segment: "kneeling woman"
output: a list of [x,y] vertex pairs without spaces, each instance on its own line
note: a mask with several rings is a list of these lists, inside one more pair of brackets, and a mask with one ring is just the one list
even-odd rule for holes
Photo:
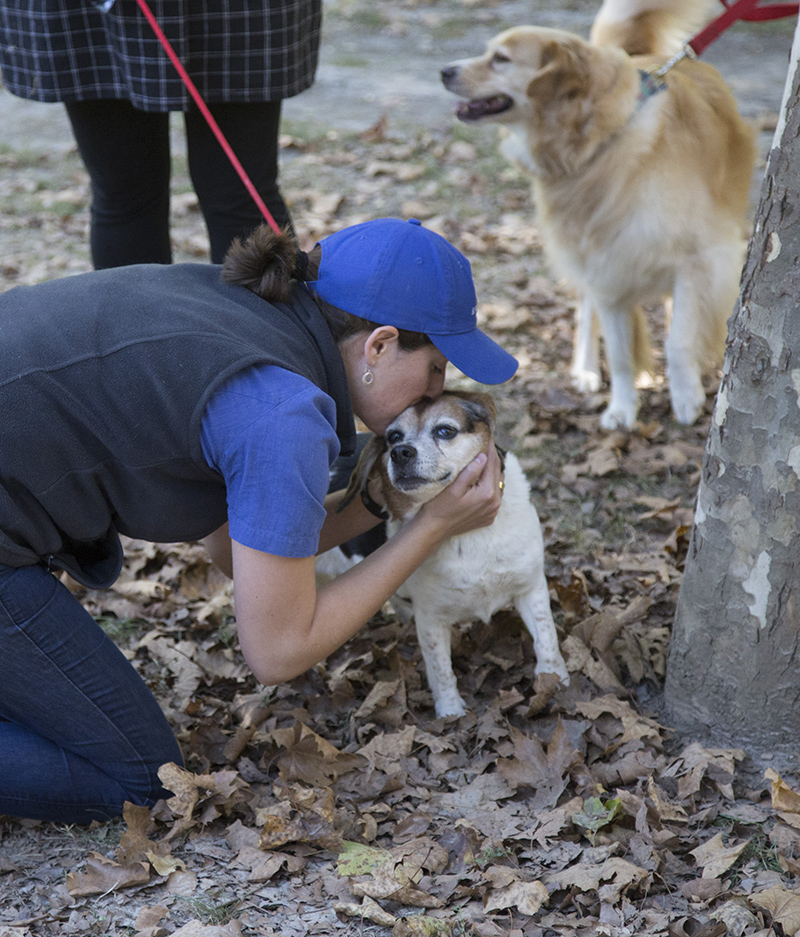
[[477,328],[475,291],[469,264],[446,240],[416,223],[381,218],[326,237],[308,256],[265,226],[230,251],[223,265],[128,266],[15,289],[0,295],[0,732],[0,814],[79,823],[121,815],[124,801],[149,805],[164,794],[156,771],[166,761],[182,762],[177,742],[155,699],[134,669],[54,573],[62,569],[92,589],[110,587],[121,570],[120,535],[161,542],[205,540],[212,557],[233,579],[239,639],[246,661],[259,681],[271,685],[291,679],[338,648],[375,614],[415,568],[449,536],[492,523],[498,508],[500,468],[495,455],[479,457],[404,530],[343,576],[317,589],[313,556],[374,526],[378,519],[357,501],[336,514],[340,493],[327,494],[331,464],[355,448],[354,414],[379,435],[407,405],[441,394],[448,360],[480,383],[499,383],[513,376],[517,362]]

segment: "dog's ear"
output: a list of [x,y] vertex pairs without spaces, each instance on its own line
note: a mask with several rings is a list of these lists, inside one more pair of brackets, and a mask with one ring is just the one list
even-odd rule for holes
[[494,434],[497,415],[497,409],[496,404],[492,396],[486,393],[472,392],[452,392],[452,396],[457,396],[461,401],[464,408],[474,422],[482,422],[488,425],[490,432]]
[[[366,486],[372,475],[377,462],[387,448],[385,440],[382,436],[372,436],[362,451],[355,469],[351,475],[349,483],[344,495],[336,510],[338,513],[345,509]],[[375,478],[379,476],[379,471],[374,471]]]
[[559,99],[572,100],[587,93],[590,77],[590,69],[584,49],[584,43],[560,39],[547,42],[542,49],[539,69],[528,85],[527,94],[530,99],[544,97],[550,100]]

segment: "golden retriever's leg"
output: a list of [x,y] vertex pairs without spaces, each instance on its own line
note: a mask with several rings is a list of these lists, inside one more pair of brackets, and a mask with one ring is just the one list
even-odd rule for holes
[[425,665],[428,683],[432,693],[437,716],[460,716],[467,712],[466,706],[458,690],[451,658],[451,625],[435,616],[415,609],[416,630]]
[[677,421],[687,425],[693,424],[702,412],[706,399],[702,378],[705,367],[718,362],[723,355],[727,319],[732,314],[738,289],[738,268],[735,257],[722,250],[695,257],[692,264],[678,273],[675,284],[672,318],[665,344],[666,369],[673,412]]
[[572,384],[582,393],[593,393],[600,389],[601,381],[599,358],[599,344],[600,328],[590,300],[583,296],[576,310],[573,343],[573,358],[571,368]]
[[702,381],[702,371],[697,352],[697,298],[691,289],[682,288],[680,284],[676,284],[672,320],[665,344],[666,372],[672,409],[676,420],[680,423],[690,425],[694,423],[704,407],[706,396]]
[[611,394],[609,403],[601,418],[601,424],[604,429],[632,428],[636,420],[638,409],[638,395],[635,385],[637,367],[634,359],[633,336],[631,313],[626,308],[598,305],[597,309],[600,320],[610,374]]
[[537,583],[531,591],[516,601],[516,607],[532,637],[537,660],[535,670],[536,674],[545,673],[554,673],[561,678],[561,682],[565,687],[571,681],[559,647],[557,635],[551,612],[549,594],[543,571],[537,578]]

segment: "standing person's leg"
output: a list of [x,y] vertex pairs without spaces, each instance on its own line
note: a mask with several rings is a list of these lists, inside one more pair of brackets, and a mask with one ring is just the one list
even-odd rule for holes
[[91,249],[94,268],[99,269],[141,263],[172,263],[169,225],[170,171],[169,114],[144,112],[121,100],[93,100],[67,103],[66,108],[80,154],[90,176],[92,196],[91,217]]
[[[209,233],[212,263],[221,263],[233,238],[246,236],[265,219],[199,110],[194,108],[185,114],[189,169]],[[291,225],[290,215],[278,187],[278,139],[281,109],[281,101],[248,103],[216,103],[209,107],[220,129],[275,220],[281,228]]]
[[0,565],[0,809],[0,814],[70,823],[83,823],[120,816],[126,800],[139,805],[152,805],[158,798],[169,796],[162,788],[156,771],[169,761],[183,764],[179,746],[155,698],[129,662],[64,585],[41,566],[13,569]]

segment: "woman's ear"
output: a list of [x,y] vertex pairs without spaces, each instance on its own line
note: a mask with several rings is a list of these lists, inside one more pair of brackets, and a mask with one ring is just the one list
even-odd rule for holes
[[371,367],[392,347],[396,347],[399,337],[398,329],[392,326],[387,326],[383,325],[378,327],[370,333],[365,342],[364,348],[364,352],[367,364]]

